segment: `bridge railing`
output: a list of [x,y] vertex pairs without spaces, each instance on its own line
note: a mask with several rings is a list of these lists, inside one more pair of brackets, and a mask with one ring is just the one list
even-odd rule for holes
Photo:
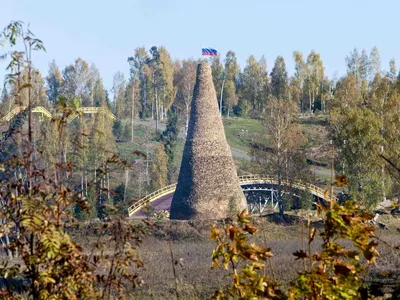
[[53,117],[52,116],[52,114],[45,108],[41,106],[38,106],[34,108],[33,107],[32,112],[37,113],[41,113],[45,115],[49,118]]
[[[67,122],[68,123],[72,122],[75,118],[79,116],[79,113],[90,114],[94,114],[104,109],[105,108],[99,107],[81,107],[77,109],[77,112],[72,114],[68,117]],[[110,111],[106,108],[105,111],[108,116],[112,119],[115,120],[116,118],[116,116]]]
[[[303,189],[301,190],[309,191],[313,194],[328,201],[331,201],[329,200],[325,190],[314,185],[300,181],[291,182],[287,180],[281,180],[281,184],[285,186],[292,186],[298,189]],[[265,175],[242,175],[244,176],[239,176],[240,184],[251,183],[265,183],[278,184],[277,177],[273,176]],[[332,197],[336,200],[336,197]]]
[[3,117],[3,121],[7,121],[7,122],[11,120],[14,116],[25,109],[27,107],[22,106],[18,106],[16,107],[12,110],[5,116]]
[[[69,123],[79,115],[79,112],[92,114],[94,113],[98,113],[99,111],[100,110],[105,108],[99,107],[81,107],[77,109],[78,113],[73,114],[68,117],[67,122]],[[12,110],[5,116],[1,119],[4,121],[9,121],[16,115],[27,108],[26,106],[17,106]],[[41,106],[37,106],[32,109],[33,114],[34,113],[41,113],[45,115],[49,118],[53,117],[52,116],[52,115],[45,107]],[[116,117],[112,112],[107,109],[105,109],[106,113],[106,114],[115,121]]]
[[[175,183],[153,192],[141,199],[136,202],[128,208],[128,215],[130,216],[136,212],[140,209],[146,204],[152,202],[165,195],[174,192],[177,184]],[[281,180],[281,184],[285,186],[290,186],[291,184],[294,188],[303,190],[308,191],[314,195],[323,199],[329,202],[330,200],[326,195],[325,190],[314,185],[306,183],[300,181],[290,182],[286,180]],[[239,177],[239,181],[241,185],[248,183],[270,183],[275,185],[278,184],[277,177],[273,176],[265,175],[244,175]]]
[[130,216],[141,208],[149,202],[151,202],[161,197],[174,191],[175,191],[176,187],[176,183],[164,187],[148,195],[134,203],[133,205],[128,208],[128,215]]

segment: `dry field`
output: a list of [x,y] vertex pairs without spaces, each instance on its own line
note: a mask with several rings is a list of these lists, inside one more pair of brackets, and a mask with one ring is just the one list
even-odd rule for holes
[[[156,223],[158,230],[152,232],[151,236],[144,237],[142,245],[139,250],[139,254],[144,263],[144,268],[138,271],[146,284],[135,292],[139,299],[176,299],[176,288],[182,299],[203,299],[209,297],[215,290],[228,282],[225,271],[211,269],[211,255],[214,244],[209,239],[209,223],[198,223],[165,221]],[[258,218],[257,223],[260,230],[254,238],[255,242],[272,248],[274,255],[271,266],[266,271],[270,276],[281,283],[285,289],[295,277],[298,271],[302,267],[302,263],[294,260],[292,253],[297,250],[302,248],[302,223],[292,218],[283,224],[277,225],[275,219],[272,223],[270,216],[269,221],[265,218]],[[382,241],[379,249],[381,256],[376,265],[370,268],[366,280],[378,281],[380,286],[385,280],[378,274],[393,272],[400,269],[400,257],[386,242],[390,244],[400,244],[400,234],[398,230],[400,226],[400,219],[394,219],[390,217],[383,217],[382,220],[389,226],[389,230],[377,229],[377,235]],[[171,245],[177,277],[175,281],[171,256],[170,245]],[[314,245],[312,250],[317,251],[321,241],[317,241]],[[321,226],[321,222],[316,222],[316,226]]]
[[[181,299],[206,299],[216,290],[229,282],[226,271],[211,268],[211,254],[215,245],[209,238],[211,222],[202,222],[172,221],[166,220],[164,221],[152,221],[154,225],[142,239],[142,244],[138,249],[138,253],[144,264],[143,268],[137,269],[137,273],[143,280],[143,285],[135,289],[136,299],[177,299],[177,291]],[[267,246],[272,249],[274,256],[271,260],[271,266],[267,265],[266,273],[280,283],[284,291],[296,275],[298,270],[302,268],[302,262],[294,260],[292,253],[307,244],[306,239],[307,231],[303,226],[304,217],[292,216],[286,216],[282,220],[276,213],[256,218],[255,223],[260,231],[252,238],[255,243]],[[385,284],[389,281],[384,277],[390,273],[397,274],[397,279],[400,280],[400,253],[395,251],[392,246],[396,245],[400,246],[400,218],[395,218],[387,215],[380,218],[389,228],[389,230],[377,229],[376,234],[380,241],[379,251],[381,256],[377,261],[376,265],[371,267],[365,277],[368,282],[377,282],[378,288],[384,288],[389,291],[392,286]],[[70,232],[74,240],[81,244],[88,253],[92,246],[101,236],[95,226],[83,226]],[[322,241],[317,239],[313,244],[312,251],[317,251]],[[323,223],[314,217],[313,226],[321,229]],[[173,266],[176,271],[176,278],[174,275]],[[143,222],[137,221],[131,221],[139,224]],[[171,248],[174,259],[171,258]]]

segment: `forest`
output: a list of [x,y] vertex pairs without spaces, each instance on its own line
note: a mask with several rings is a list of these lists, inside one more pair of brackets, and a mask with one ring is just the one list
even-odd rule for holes
[[[400,84],[395,60],[391,60],[387,71],[381,68],[378,49],[374,46],[368,55],[366,50],[353,49],[344,60],[348,73],[339,78],[328,78],[324,73],[324,66],[319,53],[313,50],[306,56],[297,51],[292,52],[295,65],[294,75],[289,78],[284,58],[278,56],[269,72],[264,56],[258,60],[251,55],[243,69],[239,67],[234,51],[229,51],[223,59],[219,56],[210,59],[215,89],[219,99],[222,116],[227,119],[240,117],[262,120],[270,112],[279,110],[274,103],[276,99],[284,99],[287,104],[283,109],[293,124],[300,118],[325,117],[330,140],[335,143],[337,167],[350,178],[350,189],[353,196],[369,202],[372,206],[398,188],[391,178],[390,168],[382,156],[397,165],[398,160],[397,131],[399,121],[397,112]],[[50,112],[55,111],[59,102],[72,103],[76,107],[105,107],[115,115],[116,121],[101,115],[74,119],[65,129],[62,137],[65,157],[69,155],[81,174],[81,187],[88,196],[87,180],[96,177],[94,171],[111,152],[116,153],[118,144],[134,142],[136,120],[154,120],[157,132],[159,122],[167,122],[168,115],[173,115],[175,131],[182,127],[187,128],[198,60],[190,59],[173,59],[166,48],[155,46],[148,50],[142,47],[136,49],[131,57],[127,58],[127,67],[130,71],[130,78],[126,79],[121,72],[115,73],[111,92],[103,86],[101,74],[93,63],[90,67],[84,59],[78,58],[61,71],[54,60],[49,65],[48,74],[42,75],[32,64],[29,77],[31,105],[44,107]],[[16,91],[28,82],[28,68],[22,66],[9,66],[13,76],[8,78],[1,92],[0,117],[4,117],[16,107],[28,105],[28,90]],[[59,141],[52,122],[33,122],[34,144],[46,154],[46,165],[49,171],[55,167]],[[147,166],[144,190],[152,191],[176,180],[176,176],[171,175],[173,149],[178,136],[166,131],[167,140],[162,142],[165,152],[169,159],[167,165],[162,161],[155,168],[164,169],[162,178],[149,178],[151,172]],[[285,147],[298,150],[297,156],[304,154],[304,139],[292,138],[298,128],[294,127],[287,133],[289,141]],[[264,158],[258,149],[265,149],[257,143],[253,143],[253,155],[256,161]],[[77,149],[75,138],[84,132],[79,143],[85,147]],[[125,180],[114,183],[113,189],[117,188],[125,184]],[[103,184],[109,186],[109,177]],[[96,149],[104,149],[100,155]],[[137,157],[132,155],[130,163]]]
[[[3,264],[0,269],[2,278],[27,278],[25,288],[33,299],[104,299],[129,297],[143,282],[137,272],[143,265],[137,254],[146,231],[152,232],[166,248],[169,243],[174,275],[176,298],[183,292],[183,281],[175,272],[179,261],[174,261],[171,243],[173,234],[183,236],[192,230],[191,224],[152,223],[152,211],[144,225],[126,219],[128,207],[140,198],[177,180],[184,136],[188,126],[197,66],[201,59],[185,58],[174,59],[165,46],[137,47],[130,57],[123,58],[131,77],[125,78],[122,72],[115,72],[111,91],[105,88],[101,74],[94,64],[90,65],[82,58],[78,58],[61,70],[53,59],[46,75],[35,68],[35,52],[45,50],[45,42],[39,39],[21,22],[11,22],[3,31],[1,39],[12,51],[0,53],[7,72],[0,98],[0,164],[1,242],[5,250],[5,257],[12,257],[17,263]],[[393,58],[386,70],[382,68],[378,48],[353,50],[343,59],[348,72],[337,78],[328,78],[320,55],[315,49],[309,53],[293,52],[295,69],[290,77],[283,57],[279,55],[269,67],[265,58],[249,57],[243,67],[239,66],[234,50],[209,59],[220,110],[225,125],[252,122],[258,126],[245,147],[250,160],[240,159],[239,172],[276,175],[291,181],[295,179],[312,180],[311,166],[319,162],[314,158],[323,152],[325,168],[333,167],[336,176],[322,186],[332,194],[345,189],[347,204],[321,209],[323,224],[318,228],[322,232],[318,242],[322,250],[311,249],[316,233],[310,218],[300,227],[310,248],[293,253],[296,259],[304,263],[304,267],[287,292],[283,292],[275,281],[261,272],[272,255],[271,249],[251,244],[248,238],[266,224],[254,221],[244,212],[238,215],[238,222],[223,229],[214,224],[211,230],[211,238],[218,244],[212,255],[213,266],[232,270],[232,286],[223,291],[219,288],[212,297],[211,288],[218,288],[213,281],[206,290],[195,291],[200,299],[207,294],[215,299],[262,297],[273,299],[357,299],[364,284],[358,277],[378,257],[369,210],[373,211],[382,201],[393,200],[393,211],[398,212],[400,148],[400,74]],[[310,156],[310,137],[305,130],[311,127],[323,131],[323,146],[315,144]],[[296,204],[281,198],[280,215],[292,209],[310,209],[311,202]],[[3,297],[13,299],[17,290],[9,287],[6,279]],[[352,243],[352,247],[339,246],[338,237]],[[237,259],[243,262],[240,272],[236,263]],[[144,299],[152,293],[142,291]],[[81,238],[91,235],[90,242]]]

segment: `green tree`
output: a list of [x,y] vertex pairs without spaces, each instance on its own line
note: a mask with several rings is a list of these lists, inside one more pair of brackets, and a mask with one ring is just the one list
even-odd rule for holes
[[55,60],[54,60],[49,64],[49,68],[48,75],[46,78],[47,88],[46,94],[47,94],[48,101],[52,104],[57,104],[59,96],[61,95],[62,80],[62,76],[60,70],[56,64]]
[[151,186],[153,190],[157,190],[167,185],[168,181],[168,157],[166,153],[165,152],[164,145],[160,142],[154,152],[152,159],[151,172]]
[[244,114],[248,114],[250,111],[254,113],[257,112],[261,112],[265,110],[269,95],[269,79],[267,69],[267,62],[263,56],[260,61],[256,61],[255,56],[250,56],[247,61],[247,64],[238,80],[239,82],[238,95],[239,97],[238,102],[240,107]]
[[172,174],[175,174],[174,165],[175,147],[177,143],[178,139],[179,130],[178,125],[178,115],[172,108],[168,113],[168,122],[166,128],[160,136],[160,141],[163,143],[165,152],[168,157],[168,173],[169,181],[172,182]]
[[55,182],[57,183],[57,167],[56,165],[59,161],[58,154],[60,150],[59,147],[60,144],[59,141],[58,127],[56,122],[52,121],[47,121],[42,123],[41,130],[41,134],[42,138],[40,140],[38,144],[38,150],[43,153],[43,157],[46,158],[45,164],[47,168],[48,174],[51,176],[49,173],[53,173]]
[[174,85],[174,65],[170,54],[165,47],[159,47],[159,56],[161,68],[162,83],[160,87],[160,105],[159,107],[160,113],[159,113],[161,121],[162,120],[167,117],[167,112],[173,103],[176,95],[176,88]]
[[140,94],[140,84],[137,74],[132,74],[131,77],[126,89],[126,94],[127,106],[129,107],[130,115],[130,136],[131,138],[130,140],[133,144],[134,138],[134,121],[140,110],[140,100],[139,102]]
[[233,106],[237,104],[236,84],[237,78],[239,72],[239,68],[236,57],[235,53],[232,51],[228,51],[226,55],[225,62],[224,75],[223,90],[221,91],[221,95],[223,103],[223,108],[224,106],[228,117],[229,117],[229,113]]
[[303,175],[307,173],[307,169],[304,164],[305,160],[304,150],[301,148],[304,141],[300,127],[295,124],[295,117],[297,112],[295,103],[291,101],[287,101],[273,98],[270,101],[267,111],[264,116],[263,121],[265,128],[265,136],[269,142],[267,147],[264,143],[254,143],[251,154],[255,167],[256,172],[268,174],[276,174],[278,182],[277,182],[279,213],[283,215],[285,208],[285,199],[282,198],[283,186],[282,181],[287,180],[293,183],[299,174]]
[[140,93],[139,100],[141,107],[140,114],[142,118],[149,116],[149,99],[148,94],[149,84],[147,68],[147,64],[150,59],[149,55],[144,47],[140,47],[135,49],[134,56],[128,58],[128,62],[130,66],[130,73],[132,78],[137,74],[138,79],[139,83],[139,95]]
[[185,120],[185,134],[187,134],[189,123],[190,109],[191,103],[193,96],[193,92],[196,79],[196,73],[197,65],[194,60],[188,59],[190,60],[184,60],[179,64],[178,69],[175,73],[174,83],[177,88],[177,91],[175,104],[180,110],[184,112]]
[[124,127],[122,121],[118,119],[116,119],[115,121],[114,119],[113,125],[112,132],[116,139],[117,140],[121,140],[122,137],[124,132]]
[[114,100],[113,111],[118,119],[122,119],[126,117],[127,117],[128,107],[127,108],[126,93],[126,82],[123,73],[119,72],[117,72],[114,76],[113,82],[113,86],[112,91],[114,95]]
[[91,75],[88,63],[84,60],[80,58],[75,60],[74,64],[69,65],[64,69],[62,73],[63,77],[62,84],[62,95],[68,99],[68,100],[72,100],[77,97],[80,101],[80,106],[91,106],[92,102],[91,95]]
[[278,56],[275,61],[275,62],[274,66],[270,75],[271,77],[271,93],[275,98],[284,99],[286,100],[288,97],[288,74],[286,69],[286,65],[283,57],[279,56]]
[[307,88],[309,99],[309,108],[310,114],[313,114],[315,109],[315,103],[317,98],[320,97],[321,91],[322,91],[321,86],[324,76],[324,69],[322,61],[319,54],[312,50],[310,54],[308,55],[307,60],[306,68],[307,72],[307,78],[306,80],[307,84]]
[[219,104],[220,112],[222,112],[222,107],[219,100],[221,99],[222,88],[224,80],[224,66],[221,62],[220,56],[215,56],[211,58],[210,57],[211,62],[211,66],[213,81],[214,86]]
[[[107,101],[106,89],[104,87],[99,71],[93,63],[90,68],[90,79],[89,83],[90,93],[90,106],[100,107],[103,101]],[[108,107],[110,108],[109,104]]]
[[300,108],[301,112],[305,112],[305,105],[303,102],[304,94],[303,90],[304,92],[305,87],[304,87],[307,75],[307,71],[306,64],[304,60],[303,55],[302,53],[298,51],[294,51],[293,54],[294,59],[295,63],[295,73],[292,80],[290,80],[291,92],[291,98],[295,101],[299,103]]
[[98,188],[104,190],[105,188],[108,192],[108,199],[110,199],[110,177],[109,179],[110,174],[106,168],[106,163],[108,159],[112,157],[112,156],[115,151],[115,138],[112,132],[112,126],[113,122],[107,113],[107,106],[104,100],[101,107],[101,108],[96,115],[96,117],[91,139],[93,146],[92,151],[92,155],[94,162],[94,182]]
[[[368,99],[364,100],[361,95],[361,91],[354,75],[350,74],[338,82],[336,89],[335,97],[330,108],[330,134],[338,154],[341,167],[347,175],[349,179],[349,189],[350,193],[356,200],[362,201],[365,206],[374,207],[378,202],[384,198],[389,186],[386,175],[382,173],[384,162],[379,156],[382,152],[382,147],[384,140],[382,135],[383,123],[384,118],[382,118],[383,106],[382,98],[377,92],[377,88],[373,88],[373,92],[368,95]],[[377,75],[375,84],[377,87],[379,75]]]
[[147,60],[146,64],[147,64],[151,73],[153,98],[154,100],[152,108],[152,113],[155,112],[156,130],[158,133],[158,124],[159,120],[164,118],[166,112],[172,104],[175,98],[176,90],[173,83],[174,77],[174,66],[169,53],[164,46],[159,48],[153,46],[150,50],[151,57]]

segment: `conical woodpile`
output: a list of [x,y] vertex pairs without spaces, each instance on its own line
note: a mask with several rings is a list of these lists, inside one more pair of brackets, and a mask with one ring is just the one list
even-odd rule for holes
[[171,219],[219,219],[229,217],[246,208],[246,200],[240,186],[230,149],[226,139],[222,120],[219,113],[217,99],[209,64],[203,62],[198,65],[196,83],[194,91],[187,137],[184,150],[177,187],[171,205]]

